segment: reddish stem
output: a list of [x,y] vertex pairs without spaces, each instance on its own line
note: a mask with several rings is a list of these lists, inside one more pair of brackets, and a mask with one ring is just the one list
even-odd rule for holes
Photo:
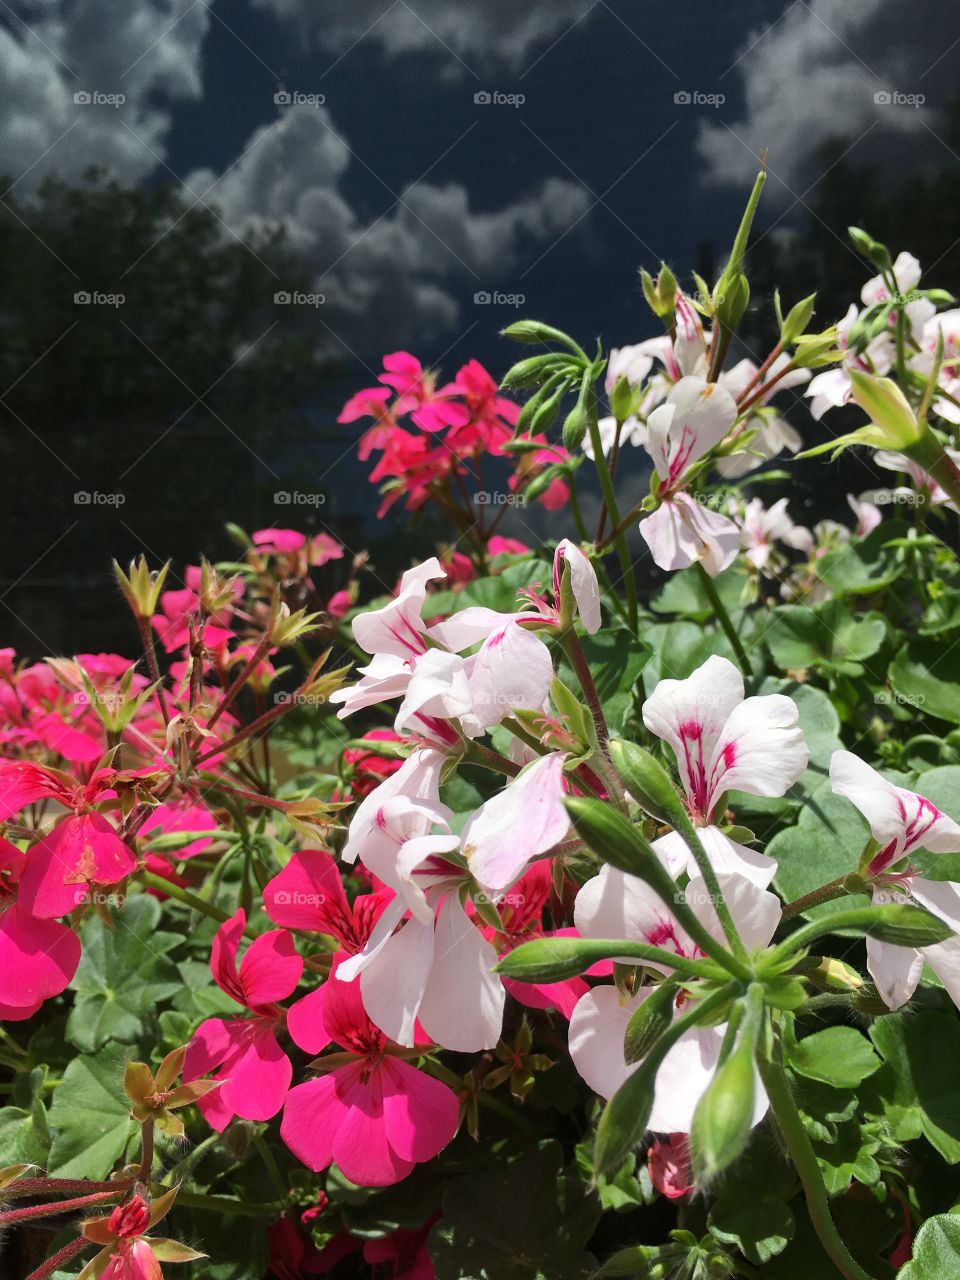
[[51,1275],[89,1246],[92,1242],[83,1237],[78,1237],[49,1258],[29,1275],[25,1280],[42,1280]]

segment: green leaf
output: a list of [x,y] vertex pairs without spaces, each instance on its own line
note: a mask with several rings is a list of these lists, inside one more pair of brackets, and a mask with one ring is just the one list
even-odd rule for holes
[[867,536],[824,554],[815,564],[816,574],[837,594],[869,594],[892,584],[899,577],[900,569],[896,549],[885,545],[892,540],[907,535],[908,527],[902,520],[885,521]]
[[835,1026],[805,1037],[790,1048],[789,1064],[799,1074],[838,1089],[852,1089],[881,1066],[881,1060],[865,1036],[851,1027]]
[[[855,871],[862,851],[870,835],[866,821],[855,807],[843,798],[833,795],[829,782],[825,782],[809,796],[796,825],[779,831],[765,851],[779,862],[774,884],[786,901],[792,901],[834,879]],[[828,913],[866,904],[866,896],[843,898],[812,909],[804,913],[807,918],[815,920]]]
[[898,1273],[897,1280],[960,1280],[960,1217],[952,1214],[938,1214],[924,1221],[913,1243],[912,1259]]
[[855,1119],[838,1126],[837,1138],[829,1143],[814,1141],[813,1145],[829,1195],[837,1195],[844,1191],[853,1179],[867,1186],[873,1186],[879,1181],[881,1170],[873,1155],[881,1148],[879,1138]]
[[109,1042],[132,1043],[144,1032],[144,1017],[154,1011],[159,1002],[176,994],[181,989],[176,967],[166,955],[181,939],[176,935],[159,931],[160,904],[153,896],[145,895],[129,898],[114,917],[112,929],[98,916],[89,917],[82,930],[83,956],[71,986],[78,995],[66,1026],[69,1041],[85,1052],[93,1052]]
[[525,1151],[516,1161],[450,1180],[443,1198],[442,1216],[432,1229],[428,1247],[438,1280],[585,1280],[597,1264],[584,1250],[600,1216],[600,1198],[575,1178],[564,1175],[560,1144],[550,1141]]
[[735,1199],[722,1198],[716,1201],[709,1215],[708,1226],[714,1236],[723,1243],[735,1245],[750,1262],[760,1266],[784,1250],[794,1235],[795,1221],[790,1207],[781,1200],[767,1198],[761,1194]]
[[[705,592],[702,580],[695,568],[691,567],[671,575],[666,583],[650,600],[650,608],[658,614],[674,614],[701,622],[713,619],[713,607]],[[725,608],[730,614],[742,606],[741,596],[745,583],[743,575],[735,570],[727,570],[714,579],[714,584]]]
[[896,694],[906,704],[915,707],[920,714],[931,716],[960,725],[960,682],[957,678],[957,655],[950,645],[933,638],[911,640],[895,656],[889,667],[889,680]]
[[[626,628],[609,625],[595,635],[581,637],[581,643],[591,671],[608,725],[615,729],[620,728],[633,705],[634,687],[652,653],[651,647],[639,640]],[[565,659],[561,665],[560,676],[570,688],[578,688],[575,675]]]
[[115,1050],[105,1049],[96,1055],[75,1057],[67,1066],[63,1079],[55,1091],[49,1118],[55,1134],[50,1156],[49,1174],[63,1177],[104,1179],[114,1168],[122,1156],[135,1125],[129,1117],[129,1101],[123,1092],[124,1060]]
[[960,1059],[960,1024],[955,1015],[936,1011],[925,1011],[913,1016],[892,1014],[877,1020],[870,1028],[870,1037],[884,1061],[884,1067],[872,1077],[863,1092],[865,1111],[884,1117],[895,1141],[904,1142],[924,1136],[950,1164],[960,1163],[960,1094],[956,1081],[956,1064]]
[[787,605],[773,610],[765,638],[775,663],[784,670],[819,666],[831,671],[854,676],[863,673],[862,660],[875,654],[883,643],[887,625],[879,614],[870,614],[860,619],[855,618],[844,600],[834,599],[813,609],[800,605]]

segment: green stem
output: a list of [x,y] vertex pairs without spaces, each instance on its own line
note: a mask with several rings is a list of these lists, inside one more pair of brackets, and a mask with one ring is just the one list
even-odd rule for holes
[[871,906],[832,913],[824,919],[813,921],[803,926],[778,945],[769,955],[770,967],[774,966],[821,937],[845,929],[863,930],[875,925],[877,920],[877,910]]
[[920,465],[948,495],[954,504],[960,505],[960,470],[946,453],[939,440],[928,427],[924,427],[920,439],[914,444],[902,451]]
[[465,743],[464,761],[510,777],[516,776],[521,770],[521,766],[499,753],[471,739],[471,741]]
[[285,1201],[288,1197],[289,1191],[274,1157],[263,1137],[262,1133],[254,1133],[253,1141],[259,1153],[280,1201]]
[[684,808],[674,815],[674,825],[692,854],[708,892],[725,936],[734,954],[741,960],[747,959],[747,951],[727,905],[715,870],[692,822],[687,815]]
[[730,643],[744,676],[750,679],[753,674],[744,648],[716,588],[715,583],[700,561],[696,561],[695,566],[702,586],[717,620]]
[[[146,886],[159,891],[188,907],[219,923],[224,923],[231,918],[229,914],[178,885],[151,872],[145,870],[140,872],[141,882]],[[255,938],[257,933],[248,925],[244,932],[246,937]]]
[[788,903],[783,907],[781,919],[787,920],[814,907],[840,898],[850,893],[846,886],[847,876],[845,875],[825,884],[819,888]]
[[[612,479],[602,447],[597,415],[595,390],[591,387],[587,410],[588,428],[594,455],[594,461],[604,502],[612,524],[616,528],[621,520]],[[636,633],[638,622],[637,592],[632,560],[624,534],[621,530],[614,539],[627,596],[629,624],[631,630]]]
[[800,1178],[812,1224],[825,1251],[845,1280],[874,1280],[853,1258],[840,1237],[831,1216],[826,1189],[814,1149],[800,1117],[782,1066],[761,1054],[758,1058],[758,1068],[770,1102],[772,1112],[789,1154]]
[[202,1157],[209,1150],[220,1141],[221,1134],[215,1131],[191,1150],[164,1175],[161,1185],[169,1188],[174,1185],[178,1180],[182,1181],[184,1176]]

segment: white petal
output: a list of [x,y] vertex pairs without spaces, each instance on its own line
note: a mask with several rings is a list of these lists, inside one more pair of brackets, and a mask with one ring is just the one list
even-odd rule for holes
[[[743,876],[736,874],[724,874],[717,877],[721,892],[734,923],[748,949],[766,946],[770,941],[781,919],[782,905],[779,898]],[[690,879],[684,894],[694,913],[715,938],[722,940],[724,936],[714,905],[712,896],[707,890],[704,881],[698,876]]]
[[601,626],[601,612],[599,586],[596,573],[590,561],[579,548],[568,539],[563,539],[557,546],[554,561],[554,583],[559,583],[563,561],[569,566],[571,587],[581,621],[588,634],[595,634]]
[[737,409],[733,396],[715,383],[708,383],[698,377],[683,377],[669,393],[667,404],[654,411],[648,418],[648,446],[660,479],[674,488],[692,465],[723,439],[736,419]]
[[893,840],[903,840],[905,833],[905,817],[896,787],[885,779],[875,770],[852,753],[844,750],[837,750],[831,755],[830,776],[833,792],[844,797],[856,806],[866,819],[874,837],[882,846]]
[[364,1008],[373,1022],[398,1045],[411,1046],[415,1043],[415,1024],[434,961],[436,951],[433,919],[426,924],[410,918],[401,928],[361,971],[360,982]]
[[520,709],[539,710],[547,697],[553,677],[552,661],[549,649],[536,635],[511,621],[491,632],[472,662],[469,683],[474,715],[483,727],[492,727]]
[[472,711],[472,699],[464,659],[458,655],[438,649],[431,649],[416,661],[401,705],[398,711],[394,727],[396,732],[401,732],[417,714],[445,719],[451,719],[466,716]]
[[[777,866],[776,860],[760,852],[738,843],[714,826],[698,828],[698,834],[713,868],[719,875],[736,874],[749,880],[760,888],[767,888],[776,872]],[[668,868],[674,876],[682,869],[692,876],[699,874],[696,862],[686,844],[678,833],[672,832],[652,843],[653,847],[666,856]]]
[[953,1002],[960,1009],[960,938],[952,938],[942,943],[923,949],[922,956],[940,979]]
[[462,849],[472,874],[481,885],[494,891],[507,888],[520,876],[530,860],[546,852],[563,839],[569,828],[569,818],[563,805],[563,753],[550,753],[529,766],[513,781],[474,813],[462,830]]
[[[605,864],[597,876],[586,882],[578,892],[574,910],[574,922],[579,933],[584,937],[602,939],[622,939],[659,946],[676,953],[691,956],[694,952],[693,944],[677,923],[664,903],[644,881]],[[634,963],[628,957],[624,957],[624,963]]]
[[705,817],[708,813],[707,803],[712,789],[709,785],[708,768],[721,734],[735,707],[742,702],[744,693],[743,677],[734,664],[715,654],[684,680],[665,679],[660,681],[643,707],[643,720],[647,729],[669,744],[674,751],[687,797],[695,811]]
[[725,791],[733,789],[760,796],[782,796],[799,778],[807,767],[809,754],[799,723],[798,707],[788,696],[776,694],[746,698],[731,712],[712,754],[709,766],[710,793],[708,801],[708,813]]
[[[388,836],[384,828],[383,814],[389,802],[400,796],[421,801],[444,819],[449,820],[451,813],[439,800],[440,773],[446,757],[443,752],[431,748],[415,750],[403,763],[400,769],[382,782],[361,802],[350,824],[347,841],[341,856],[344,862],[351,863],[372,844],[388,839],[396,841],[397,833]],[[403,837],[408,838],[417,832],[409,829]],[[428,823],[419,834],[425,833],[430,829]]]
[[500,612],[483,606],[471,606],[430,627],[428,633],[431,640],[437,641],[449,650],[459,652],[487,638],[491,632],[522,617],[533,617],[537,615]]
[[624,1037],[631,1015],[651,988],[632,999],[621,995],[614,985],[595,987],[579,1000],[570,1018],[568,1037],[568,1049],[575,1068],[593,1091],[603,1098],[611,1098],[639,1064],[627,1066],[623,1054]]
[[445,1048],[461,1052],[474,1052],[495,1047],[500,1037],[506,992],[499,976],[492,972],[498,958],[496,951],[465,914],[457,893],[452,893],[444,901],[437,916],[434,949],[434,960],[420,1007],[420,1020],[428,1035]]
[[358,645],[366,652],[372,654],[387,653],[405,657],[424,651],[425,645],[420,637],[425,628],[421,613],[429,581],[448,576],[436,557],[432,557],[423,563],[408,570],[403,574],[397,595],[383,608],[360,614],[353,620],[353,632]]

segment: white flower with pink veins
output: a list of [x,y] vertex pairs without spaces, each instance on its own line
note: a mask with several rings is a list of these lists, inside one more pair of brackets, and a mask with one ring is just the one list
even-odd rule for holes
[[[866,818],[878,847],[863,875],[871,880],[874,903],[904,902],[911,898],[956,930],[960,932],[960,886],[952,882],[929,880],[918,874],[910,862],[911,855],[921,850],[940,853],[960,851],[960,826],[923,796],[890,783],[873,768],[848,751],[838,750],[832,756],[830,767],[832,790],[852,802]],[[893,1010],[909,1000],[920,980],[924,959],[936,973],[956,1005],[960,1006],[960,936],[920,950],[867,939],[868,968],[884,1001]]]
[[[715,654],[685,680],[662,679],[644,705],[642,718],[648,730],[669,744],[675,754],[688,809],[710,861],[718,873],[736,872],[764,888],[776,872],[776,860],[733,841],[716,826],[727,791],[736,790],[755,796],[776,797],[784,795],[806,770],[809,754],[800,726],[797,705],[783,694],[744,697],[743,676],[731,662]],[[681,836],[673,831],[653,843],[673,875],[697,872],[696,862]]]
[[[689,958],[698,958],[700,951],[647,883],[608,866],[579,890],[574,916],[578,931],[586,937],[644,942]],[[574,1065],[587,1084],[602,1097],[611,1098],[639,1064],[626,1064],[623,1039],[632,1014],[655,988],[643,987],[635,996],[623,995],[615,985],[597,986],[579,1000],[571,1018],[568,1045]],[[668,1052],[657,1074],[649,1128],[658,1132],[689,1132],[696,1107],[716,1069],[726,1027],[722,1025],[688,1029]],[[781,906],[776,896],[743,877],[733,874],[719,876],[721,890],[737,929],[748,949],[767,946],[780,920]],[[724,937],[711,898],[701,878],[693,878],[683,892],[692,912],[720,943]],[[758,1078],[753,1124],[759,1123],[768,1108],[767,1098]],[[682,1012],[690,997],[679,995],[674,1012]]]

